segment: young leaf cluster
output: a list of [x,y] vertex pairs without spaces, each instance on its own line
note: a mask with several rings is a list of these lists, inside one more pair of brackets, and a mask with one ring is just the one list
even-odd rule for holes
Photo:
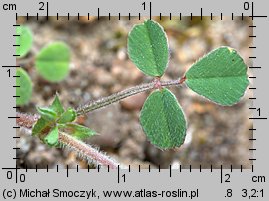
[[[35,56],[34,61],[34,65],[39,74],[45,79],[51,82],[58,82],[64,79],[67,75],[69,71],[70,56],[70,52],[69,48],[65,43],[61,42],[54,42],[50,44],[41,49],[41,51]],[[30,52],[33,42],[33,35],[31,31],[28,27],[20,25],[16,27],[16,35],[17,33],[16,42],[16,54],[19,62]],[[16,105],[23,105],[28,103],[31,97],[32,93],[32,82],[27,72],[21,68],[16,71],[17,76],[21,76],[16,78],[16,82],[19,87],[16,88],[16,96],[21,96],[16,99]]]
[[37,136],[46,144],[50,146],[59,146],[59,132],[63,132],[71,134],[74,137],[80,140],[82,140],[93,135],[96,135],[94,131],[86,127],[79,125],[74,122],[77,116],[75,110],[71,108],[65,110],[59,100],[58,96],[56,95],[52,104],[48,107],[37,107],[37,110],[40,116],[40,117],[33,127],[32,131],[32,135]]
[[[232,48],[228,47],[220,47],[206,55],[191,66],[182,79],[190,89],[216,103],[227,106],[237,103],[244,94],[249,82],[247,76],[247,67],[240,55]],[[177,147],[181,146],[184,142],[187,124],[185,118],[184,112],[172,92],[165,88],[161,87],[157,87],[157,89],[149,95],[143,106],[140,116],[140,122],[147,136],[152,143],[157,146],[164,149]],[[164,73],[169,61],[169,50],[167,37],[162,27],[156,22],[152,20],[146,20],[144,23],[134,26],[129,35],[128,40],[128,53],[130,58],[133,62],[144,74],[155,77],[159,79]]]

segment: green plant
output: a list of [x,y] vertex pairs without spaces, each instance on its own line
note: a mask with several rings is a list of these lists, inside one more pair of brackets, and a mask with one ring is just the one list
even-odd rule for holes
[[157,22],[148,19],[144,23],[134,26],[128,37],[128,53],[130,58],[144,74],[155,77],[152,82],[136,86],[97,100],[91,102],[77,109],[70,108],[64,111],[57,94],[51,106],[47,108],[37,108],[40,117],[36,118],[21,114],[17,114],[21,119],[16,121],[20,125],[26,125],[32,129],[32,133],[40,138],[45,143],[52,146],[64,145],[76,151],[86,158],[92,158],[99,163],[116,167],[115,163],[101,154],[79,141],[87,137],[93,136],[95,132],[87,128],[74,123],[76,117],[106,106],[125,98],[144,91],[150,90],[154,90],[149,96],[145,102],[141,112],[140,119],[141,124],[147,136],[151,143],[162,149],[178,147],[182,145],[186,136],[187,124],[184,113],[175,96],[167,88],[173,86],[179,86],[185,83],[189,88],[208,99],[221,105],[228,106],[237,103],[244,94],[249,83],[247,73],[247,67],[240,55],[233,48],[227,47],[221,47],[214,50],[201,58],[191,66],[184,76],[176,80],[166,81],[160,81],[169,63],[169,50],[167,37],[163,29]]
[[[232,105],[239,101],[243,95],[248,84],[247,73],[247,69],[242,59],[234,49],[227,47],[220,47],[202,58],[191,67],[186,73],[183,79],[192,90],[205,97],[221,105]],[[186,121],[182,110],[175,97],[169,90],[157,85],[158,89],[149,96],[144,105],[140,117],[140,121],[145,132],[152,143],[161,148],[171,148],[179,146],[183,144],[186,133]],[[168,64],[169,57],[167,37],[162,27],[157,23],[151,20],[147,20],[142,24],[135,26],[130,33],[128,39],[128,52],[131,59],[141,71],[147,75],[159,78],[163,75]]]
[[[35,62],[35,66],[40,75],[45,79],[52,82],[58,82],[64,79],[67,75],[69,71],[70,56],[70,52],[69,48],[65,43],[61,42],[54,42],[41,49],[34,58],[30,58]],[[28,27],[20,25],[16,29],[16,34],[18,35],[16,38],[16,53],[18,60],[18,64],[24,63],[23,59],[30,51],[32,46],[33,40],[33,35],[31,31]],[[32,82],[27,73],[27,72],[19,68],[16,73],[21,77],[17,77],[16,82],[19,87],[16,88],[16,95],[21,97],[16,100],[16,105],[24,105],[28,103],[31,97],[32,91]],[[26,64],[30,62],[27,59]],[[24,65],[20,65],[21,67]]]
[[70,55],[69,47],[64,43],[62,42],[55,42],[48,45],[41,50],[36,57],[35,65],[37,70],[43,78],[49,81],[54,82],[58,82],[64,79],[67,75],[69,71]]
[[66,131],[74,137],[80,140],[91,136],[95,134],[95,132],[86,127],[73,123],[76,118],[76,113],[74,109],[70,108],[65,110],[59,100],[58,96],[56,95],[53,102],[50,107],[44,108],[37,107],[37,110],[40,115],[40,117],[35,124],[32,130],[32,135],[37,136],[45,143],[51,146],[59,146],[59,131],[65,132]]
[[30,50],[33,42],[33,38],[31,30],[27,27],[23,26],[18,26],[16,29],[16,35],[17,33],[18,37],[16,37],[16,45],[20,45],[18,46],[16,46],[16,53],[20,59],[21,56],[22,57],[26,56],[27,54]]
[[17,80],[16,78],[16,86],[21,86],[16,88],[16,95],[20,94],[20,97],[16,99],[16,105],[22,105],[27,104],[31,97],[32,93],[32,83],[31,79],[25,70],[21,68],[20,68],[16,70],[16,76],[19,76]]

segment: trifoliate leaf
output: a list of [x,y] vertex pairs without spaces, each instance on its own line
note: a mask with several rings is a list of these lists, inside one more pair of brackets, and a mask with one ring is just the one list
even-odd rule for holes
[[16,27],[16,45],[20,45],[18,46],[16,46],[16,55],[21,55],[17,57],[24,57],[28,53],[32,46],[33,40],[32,34],[31,30],[27,27],[21,25]]
[[52,147],[58,145],[59,133],[58,128],[56,125],[48,134],[44,139],[44,142],[48,145]]
[[64,79],[67,75],[69,71],[70,56],[70,52],[69,48],[65,43],[61,42],[56,42],[50,44],[42,49],[37,56],[35,65],[37,70],[43,78],[49,81],[54,82],[58,82]]
[[50,108],[41,107],[37,107],[37,109],[38,113],[42,116],[41,117],[45,119],[45,120],[52,121],[56,120],[57,116],[57,113],[53,110]]
[[67,123],[62,125],[60,124],[59,123],[60,128],[67,133],[70,134],[78,139],[82,140],[86,138],[90,137],[96,134],[96,132],[84,126],[79,125],[74,123]]
[[143,72],[147,75],[152,76],[161,76],[163,75],[168,64],[169,56],[167,37],[162,27],[156,22],[152,20],[146,20],[143,24],[135,25],[129,34],[128,39],[128,53],[130,58],[135,65]]
[[171,148],[178,147],[182,145],[185,139],[186,133],[186,122],[184,114],[174,95],[167,89],[163,89],[161,90],[155,91],[149,96],[145,102],[141,111],[140,117],[140,121],[143,128],[145,132],[151,143],[161,148]]
[[18,68],[16,71],[16,76],[19,76],[17,77],[16,78],[16,85],[18,86],[16,89],[16,95],[21,97],[17,97],[16,100],[16,105],[24,105],[28,103],[31,98],[32,94],[32,83],[31,79],[27,73],[26,71],[21,68]]
[[64,113],[64,109],[61,103],[57,94],[56,94],[54,99],[53,102],[50,107],[53,111],[57,113],[57,116],[61,116],[62,113]]
[[243,60],[237,52],[233,49],[229,47],[220,47],[206,55],[197,62],[187,71],[186,76],[186,83],[192,90],[205,97],[219,104],[224,105],[232,105],[238,102],[244,94],[247,87],[249,83],[247,73],[247,67]]
[[61,124],[67,123],[69,122],[73,122],[76,118],[76,113],[74,109],[70,108],[68,108],[61,116],[57,122]]

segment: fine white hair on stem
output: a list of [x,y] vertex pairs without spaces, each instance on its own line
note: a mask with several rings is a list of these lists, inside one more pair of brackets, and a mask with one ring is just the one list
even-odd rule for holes
[[106,166],[112,169],[115,169],[121,166],[119,164],[111,158],[105,154],[92,147],[92,146],[81,141],[63,132],[60,132],[59,135],[59,141],[62,146],[77,153],[77,155],[88,162],[95,164],[97,167],[97,165]]
[[97,100],[90,101],[90,102],[76,109],[76,112],[78,116],[79,116],[106,106],[119,101],[130,96],[149,90],[153,89],[157,89],[160,87],[164,87],[179,86],[183,84],[186,78],[185,77],[185,76],[178,80],[162,81],[159,80],[161,79],[154,79],[152,82],[139,85],[129,88],[111,95],[106,97],[101,98]]

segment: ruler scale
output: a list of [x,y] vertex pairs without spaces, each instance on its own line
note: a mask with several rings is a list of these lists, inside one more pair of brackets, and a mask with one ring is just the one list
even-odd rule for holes
[[[142,199],[153,199],[161,200],[168,199],[175,200],[182,199],[186,200],[190,199],[203,200],[213,199],[222,200],[269,200],[268,177],[269,162],[266,154],[269,150],[266,144],[269,139],[267,134],[268,108],[267,82],[266,75],[269,75],[267,64],[268,25],[267,9],[269,4],[265,1],[234,1],[232,7],[229,3],[206,0],[201,2],[168,0],[164,2],[144,1],[136,1],[128,2],[121,0],[107,2],[103,0],[90,3],[78,0],[74,2],[55,1],[32,1],[1,2],[1,19],[5,19],[2,26],[1,77],[3,95],[1,102],[1,120],[3,127],[1,146],[1,200],[21,199],[38,200],[50,198],[51,200],[74,199],[108,200],[129,199],[135,200]],[[160,166],[155,169],[150,166],[146,169],[129,167],[115,170],[108,168],[86,169],[79,169],[78,164],[74,170],[67,165],[64,169],[59,169],[58,164],[56,169],[39,169],[37,165],[35,169],[23,168],[17,166],[15,161],[21,159],[15,154],[20,148],[16,146],[16,141],[20,139],[15,130],[19,128],[15,122],[16,118],[15,111],[20,109],[14,101],[18,97],[15,92],[18,87],[15,83],[16,75],[16,69],[20,67],[15,62],[17,56],[15,52],[15,38],[20,36],[15,34],[15,30],[19,25],[15,23],[19,16],[26,16],[26,20],[33,16],[37,20],[44,16],[48,21],[50,16],[57,16],[57,20],[64,16],[69,20],[73,16],[79,21],[83,17],[97,16],[98,21],[105,15],[108,21],[114,16],[122,21],[124,16],[129,20],[136,19],[141,20],[146,16],[149,20],[156,15],[161,21],[165,17],[180,22],[184,16],[190,16],[190,20],[199,15],[201,22],[207,16],[212,20],[223,20],[223,16],[228,16],[233,20],[238,16],[243,20],[250,18],[254,23],[248,27],[254,32],[248,37],[254,41],[249,47],[254,54],[248,57],[253,63],[248,67],[254,74],[248,77],[251,83],[247,89],[253,93],[253,97],[248,98],[253,104],[248,108],[253,115],[247,118],[253,122],[253,128],[249,128],[249,140],[252,145],[248,150],[251,157],[248,159],[252,164],[250,169],[245,169],[242,164],[238,169],[232,163],[229,168],[223,168],[223,164],[215,168],[211,163],[210,168],[205,168],[201,165],[195,169],[191,163],[187,168],[180,165],[178,169],[173,169],[171,164],[168,169],[160,169]]]

